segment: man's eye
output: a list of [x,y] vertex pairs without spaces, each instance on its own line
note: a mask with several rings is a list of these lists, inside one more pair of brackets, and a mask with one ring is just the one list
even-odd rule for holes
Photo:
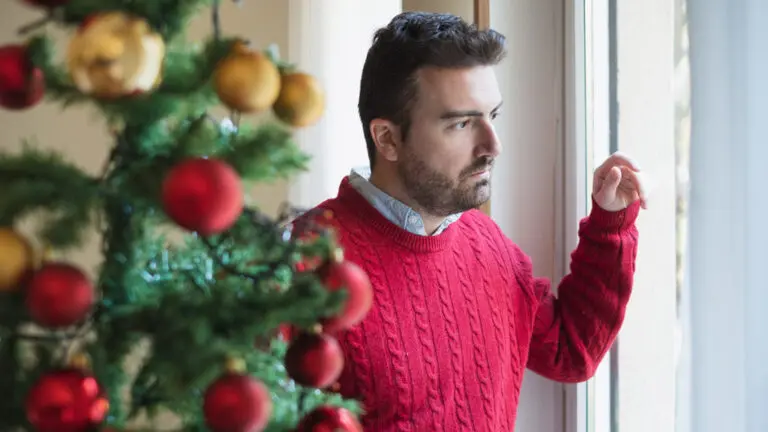
[[500,114],[500,112],[493,112],[492,114],[491,112],[490,118],[491,120],[495,120]]
[[460,130],[464,129],[470,125],[471,121],[470,120],[466,120],[454,124],[453,127],[453,129]]

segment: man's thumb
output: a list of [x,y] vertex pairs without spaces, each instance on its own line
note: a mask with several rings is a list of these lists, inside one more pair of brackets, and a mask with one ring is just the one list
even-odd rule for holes
[[618,186],[621,181],[622,177],[622,172],[620,168],[614,165],[609,172],[606,180],[608,184],[614,188],[618,187]]
[[620,167],[613,167],[607,174],[604,183],[603,181],[602,189],[599,193],[601,197],[604,202],[611,202],[615,200],[616,194],[617,189],[621,181],[622,175]]

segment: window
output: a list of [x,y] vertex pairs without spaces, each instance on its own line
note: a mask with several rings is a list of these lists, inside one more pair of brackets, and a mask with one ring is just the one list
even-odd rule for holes
[[633,296],[618,340],[592,380],[585,384],[567,389],[567,432],[688,431],[677,417],[684,418],[688,396],[684,391],[688,373],[686,359],[686,299],[684,278],[689,127],[687,44],[684,0],[667,1],[621,2],[614,0],[575,0],[566,21],[566,33],[573,38],[568,44],[567,81],[572,86],[566,97],[566,122],[572,124],[566,135],[566,180],[565,219],[566,255],[575,245],[576,233],[568,231],[574,220],[589,212],[592,171],[616,149],[628,154],[638,161],[652,181],[651,207],[642,213],[638,221],[640,240]]

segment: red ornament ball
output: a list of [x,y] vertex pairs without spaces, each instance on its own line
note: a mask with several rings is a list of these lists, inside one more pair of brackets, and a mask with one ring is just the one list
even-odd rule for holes
[[327,388],[336,382],[341,374],[344,364],[344,357],[343,352],[336,339],[329,335],[325,334],[303,333],[294,339],[286,352],[285,361],[286,370],[289,376],[300,385],[318,388]]
[[13,110],[21,110],[34,106],[42,100],[45,89],[45,83],[42,71],[34,66],[28,56],[26,47],[22,45],[5,45],[0,48],[0,106]]
[[88,375],[77,369],[65,369],[46,373],[41,376],[27,394],[26,403],[26,414],[28,420],[37,432],[84,432],[93,430],[102,423],[109,409],[109,404],[101,387],[94,377]]
[[[316,255],[309,255],[309,254],[300,257],[294,264],[294,271],[301,273],[306,272],[315,272],[323,265],[324,261],[323,257]],[[303,233],[297,238],[297,243],[303,245],[310,245],[317,241],[320,235],[312,231],[311,232]]]
[[294,263],[294,270],[299,273],[310,272],[314,271],[322,266],[323,261],[322,257],[316,256],[302,256],[298,261]]
[[181,227],[205,235],[213,235],[229,229],[236,221],[243,209],[243,192],[240,178],[234,169],[224,162],[213,159],[196,158],[184,161],[171,169],[164,182],[162,189],[162,200],[165,211],[170,218]]
[[48,8],[52,8],[68,4],[71,0],[22,0],[26,3],[33,6]]
[[305,416],[299,424],[296,432],[363,432],[362,426],[353,413],[343,407],[320,406]]
[[242,431],[247,432],[260,432],[267,426],[272,412],[272,402],[267,388],[259,381],[249,376],[235,373],[227,373],[219,378],[209,386],[205,393],[203,409],[205,421],[209,428],[216,432]]
[[373,292],[370,280],[365,272],[357,265],[349,261],[331,261],[323,271],[322,278],[327,290],[336,291],[340,289],[346,289],[347,295],[343,309],[335,316],[324,319],[322,323],[324,332],[333,333],[347,329],[359,323],[368,314],[373,302]]
[[73,325],[86,318],[94,302],[94,288],[86,276],[78,269],[68,264],[52,262],[46,264],[32,275],[26,287],[26,305],[33,320],[40,325],[51,328],[64,327]]
[[294,328],[289,324],[283,324],[278,327],[277,335],[281,340],[286,341],[290,341],[292,338],[294,332]]

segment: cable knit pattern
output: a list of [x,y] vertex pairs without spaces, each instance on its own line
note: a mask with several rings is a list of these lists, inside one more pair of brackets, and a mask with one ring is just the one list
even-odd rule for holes
[[449,360],[451,364],[453,384],[454,403],[456,408],[456,418],[462,430],[474,430],[473,422],[470,417],[468,407],[466,403],[467,399],[465,387],[466,376],[462,373],[461,340],[458,333],[458,326],[454,310],[451,304],[451,296],[447,281],[447,277],[445,271],[445,262],[439,261],[434,266],[437,276],[437,280],[439,292],[440,311],[445,322],[445,333],[448,340],[448,344],[450,352]]
[[[363,400],[373,400],[375,396],[375,391],[371,369],[370,359],[366,351],[366,345],[364,340],[365,330],[365,323],[344,333],[342,342],[346,347],[344,354],[348,365],[344,373],[351,374],[354,378],[349,381],[354,382],[355,388],[354,393],[361,395]],[[348,251],[347,258],[350,259],[360,260],[359,255],[352,259]]]
[[[488,303],[491,310],[491,321],[493,325],[495,342],[498,348],[498,355],[500,360],[504,358],[504,348],[506,344],[503,338],[504,333],[503,323],[499,306],[500,304],[496,294],[497,287],[492,287],[489,280],[490,272],[488,265],[485,260],[479,259],[485,255],[479,247],[479,242],[470,242],[477,262],[480,268],[484,292],[487,297]],[[500,373],[500,377],[499,393],[501,396],[494,407],[501,414],[495,419],[500,428],[510,430],[506,422],[507,418],[506,411],[506,395],[505,386],[509,370],[506,368],[501,368]],[[474,225],[476,232],[484,232],[475,225]],[[498,258],[498,252],[492,254]],[[509,304],[506,300],[504,304]]]
[[[516,314],[513,307],[514,303],[510,290],[504,290],[504,306],[506,310],[508,325],[510,331],[509,352],[512,357],[510,361],[513,365],[517,367],[521,365],[519,346],[514,324],[516,318]],[[511,267],[505,257],[509,255],[501,253],[503,246],[498,245],[496,240],[492,238],[489,232],[476,225],[477,231],[481,232],[485,241],[487,242],[494,257],[497,268],[507,269],[499,271],[500,276],[502,280],[502,285],[506,287],[510,286],[509,268]],[[513,396],[516,403],[520,390],[520,383],[513,381]],[[479,253],[478,248],[476,248],[476,253]],[[479,257],[477,261],[482,261]]]
[[631,290],[638,236],[634,224],[638,211],[637,205],[613,214],[595,207],[579,227],[580,243],[572,255],[571,272],[560,282],[556,298],[547,280],[535,277],[530,260],[489,218],[478,211],[469,211],[437,236],[421,236],[405,231],[382,216],[344,179],[337,197],[319,205],[333,212],[335,228],[347,259],[360,265],[369,275],[374,291],[374,306],[361,324],[338,336],[346,355],[346,365],[339,382],[341,395],[363,401],[366,411],[363,421],[366,432],[397,432],[402,431],[513,432],[523,376],[526,367],[546,377],[564,382],[576,382],[588,379],[613,342],[621,326]]
[[[486,423],[494,420],[492,394],[490,383],[492,377],[489,373],[487,354],[487,345],[484,341],[477,303],[477,290],[474,284],[474,280],[466,269],[466,258],[460,251],[461,242],[456,242],[453,246],[454,263],[458,271],[459,279],[469,321],[474,359],[476,366],[476,378],[479,383],[480,398],[482,398],[482,405],[485,415],[484,419]],[[486,430],[490,429],[490,425],[486,424]]]
[[345,353],[345,361],[348,366],[345,370],[346,374],[351,376],[346,378],[347,381],[353,383],[355,387],[353,393],[360,396],[363,401],[375,400],[375,391],[371,369],[370,360],[366,352],[366,345],[364,341],[364,324],[344,333],[342,343],[346,346]]
[[421,273],[413,256],[405,257],[405,272],[412,296],[411,300],[415,317],[415,323],[418,330],[418,337],[421,347],[421,356],[423,361],[428,405],[432,413],[431,423],[417,426],[422,427],[427,427],[431,430],[440,430],[442,426],[443,405],[439,391],[439,381],[437,367],[437,360],[435,356],[434,339],[429,319],[425,297],[421,287],[422,283],[420,279]]
[[391,284],[387,283],[384,273],[385,269],[380,259],[374,261],[374,250],[362,247],[363,235],[361,231],[353,226],[349,226],[351,244],[356,246],[355,251],[359,252],[374,289],[374,297],[376,301],[376,308],[380,315],[383,326],[383,332],[386,338],[386,345],[393,373],[393,381],[397,391],[396,396],[397,409],[395,411],[395,419],[397,426],[395,430],[404,432],[412,430],[411,402],[412,384],[410,377],[406,357],[406,349],[399,330],[397,314],[393,306],[391,290]]

